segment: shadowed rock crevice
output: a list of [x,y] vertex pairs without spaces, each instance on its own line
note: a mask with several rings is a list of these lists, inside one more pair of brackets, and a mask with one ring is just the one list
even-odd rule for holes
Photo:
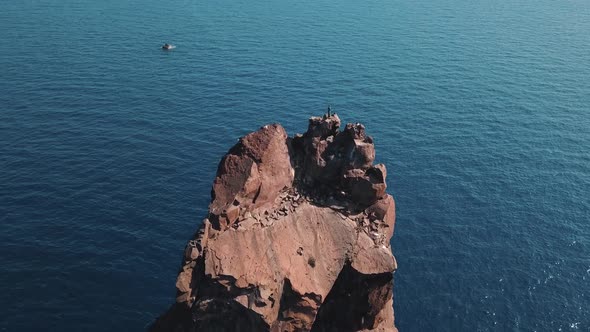
[[395,331],[393,314],[392,277],[397,265],[389,244],[395,225],[395,201],[386,192],[386,165],[373,165],[375,158],[373,139],[366,135],[363,124],[348,124],[342,129],[337,115],[310,118],[307,132],[290,138],[279,124],[267,125],[245,136],[221,159],[213,185],[208,215],[199,230],[186,246],[176,283],[176,303],[151,326],[151,331],[344,331]]
[[309,331],[317,314],[317,310],[321,303],[321,296],[312,293],[300,294],[293,290],[290,280],[285,278],[280,304],[278,321],[273,326],[272,331]]
[[392,298],[393,292],[392,273],[373,274],[369,275],[358,272],[348,263],[340,273],[333,287],[320,308],[311,332],[342,332],[366,330],[373,330],[384,326],[393,325],[393,315],[389,315],[389,310],[384,310]]
[[253,311],[246,308],[236,302],[214,298],[212,299],[205,299],[197,301],[193,306],[192,311],[192,319],[194,323],[191,330],[185,331],[204,332],[209,332],[232,331],[240,332],[263,331],[268,330],[269,326],[262,318]]

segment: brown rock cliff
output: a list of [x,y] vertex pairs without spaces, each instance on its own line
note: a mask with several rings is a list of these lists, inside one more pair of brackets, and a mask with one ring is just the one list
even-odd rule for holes
[[386,166],[381,164],[373,165],[375,151],[372,138],[366,135],[363,124],[349,124],[341,131],[338,115],[310,118],[307,133],[290,138],[279,124],[267,125],[241,139],[220,162],[213,186],[209,215],[186,248],[176,284],[176,302],[150,327],[150,331],[249,331],[395,331],[393,307],[393,274],[397,265],[389,244],[395,225],[395,202],[386,192]]

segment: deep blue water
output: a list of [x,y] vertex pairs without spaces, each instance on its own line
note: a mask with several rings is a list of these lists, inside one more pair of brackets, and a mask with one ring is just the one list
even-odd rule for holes
[[[397,199],[398,217],[393,246],[400,267],[395,276],[395,320],[401,331],[590,331],[590,3],[586,0],[368,0],[282,0],[143,0],[3,0],[0,4],[0,29],[4,46],[0,58],[0,331],[140,331],[173,301],[175,277],[185,241],[193,234],[205,213],[218,160],[240,136],[268,122],[281,122],[291,134],[304,131],[307,118],[331,105],[346,122],[364,121],[378,148],[378,161],[388,164],[390,189]],[[158,49],[164,41],[179,45],[172,53]]]

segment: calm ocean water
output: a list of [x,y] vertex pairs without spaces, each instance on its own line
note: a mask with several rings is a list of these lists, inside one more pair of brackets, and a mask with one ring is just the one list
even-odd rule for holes
[[[398,205],[398,222],[393,244],[400,268],[395,276],[395,310],[400,331],[590,331],[590,3],[586,0],[402,0],[337,1],[235,0],[200,1],[136,0],[5,0],[0,3],[0,27],[4,48],[0,55],[0,331],[141,331],[174,300],[174,280],[184,244],[204,216],[217,163],[236,138],[268,122],[281,122],[291,134],[304,131],[308,116],[321,113],[329,103],[346,122],[364,121],[377,143],[378,160],[390,169],[389,183]],[[179,46],[170,53],[158,49],[166,41]]]

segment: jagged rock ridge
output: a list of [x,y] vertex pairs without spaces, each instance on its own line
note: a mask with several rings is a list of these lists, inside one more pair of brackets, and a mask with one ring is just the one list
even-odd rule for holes
[[176,303],[151,326],[152,331],[395,331],[393,307],[393,273],[397,267],[389,242],[394,230],[395,204],[392,196],[386,193],[386,167],[382,164],[374,165],[375,151],[372,138],[366,135],[363,124],[348,124],[340,131],[340,120],[336,114],[310,118],[307,133],[290,138],[280,124],[267,125],[241,139],[220,162],[213,186],[209,215],[186,248],[176,284],[177,292]]

